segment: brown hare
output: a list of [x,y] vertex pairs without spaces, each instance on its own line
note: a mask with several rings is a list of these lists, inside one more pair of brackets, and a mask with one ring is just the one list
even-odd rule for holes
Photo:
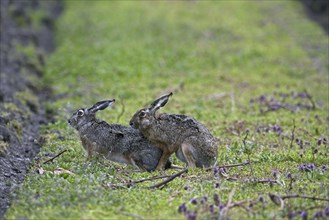
[[[89,158],[95,153],[99,154],[112,161],[129,164],[139,168],[141,171],[154,171],[162,154],[161,150],[153,145],[145,138],[141,134],[138,130],[118,124],[108,124],[107,122],[96,119],[95,115],[97,111],[102,110],[113,104],[116,100],[107,100],[98,102],[90,108],[84,109],[80,109],[74,113],[68,121],[68,123],[78,131],[82,144],[82,145],[87,152],[87,157]],[[171,167],[169,160],[167,163],[167,168]]]
[[151,103],[151,105],[136,112],[130,121],[130,125],[134,128],[139,129],[144,136],[152,143],[160,148],[163,153],[159,162],[156,168],[158,170],[162,170],[165,168],[166,162],[173,153],[182,161],[186,163],[190,167],[208,167],[214,164],[217,159],[217,144],[215,139],[207,128],[202,124],[191,117],[183,115],[161,113],[163,114],[156,114],[156,111],[165,105],[172,95],[172,93],[162,96]]

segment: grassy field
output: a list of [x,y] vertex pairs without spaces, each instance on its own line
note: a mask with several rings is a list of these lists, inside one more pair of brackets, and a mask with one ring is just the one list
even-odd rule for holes
[[[54,219],[62,218],[85,219],[192,219],[196,217],[200,219],[266,219],[297,218],[329,215],[328,126],[329,121],[328,90],[328,37],[322,29],[306,17],[301,4],[293,1],[253,1],[181,2],[169,1],[145,2],[67,1],[65,11],[58,23],[57,39],[58,49],[47,59],[46,72],[43,83],[52,87],[58,99],[47,103],[47,112],[55,116],[56,122],[43,127],[42,139],[45,143],[24,182],[16,193],[11,207],[6,214],[5,218]],[[109,122],[127,125],[134,112],[150,103],[157,96],[173,90],[174,95],[162,111],[190,115],[206,125],[219,140],[218,166],[252,161],[251,165],[247,165],[209,171],[194,169],[170,182],[160,189],[147,189],[152,185],[163,180],[148,181],[122,188],[128,182],[161,175],[171,175],[180,171],[172,169],[162,172],[142,173],[131,167],[97,158],[87,161],[76,132],[67,124],[67,120],[76,109],[90,106],[99,100],[116,98],[117,102],[114,108],[103,111],[97,117]],[[290,198],[289,195],[300,195],[327,199],[327,201],[305,198]],[[68,150],[48,164],[42,163],[64,150]],[[172,160],[176,165],[185,166],[173,155]]]

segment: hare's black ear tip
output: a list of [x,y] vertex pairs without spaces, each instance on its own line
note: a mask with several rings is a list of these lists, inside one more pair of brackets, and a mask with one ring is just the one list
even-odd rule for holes
[[169,96],[172,96],[173,94],[173,92],[171,92],[170,91]]
[[112,98],[111,102],[115,102],[117,100],[113,99]]

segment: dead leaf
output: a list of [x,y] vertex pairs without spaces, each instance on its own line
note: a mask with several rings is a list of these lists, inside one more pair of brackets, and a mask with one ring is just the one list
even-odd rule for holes
[[57,168],[52,172],[56,175],[57,175],[61,174],[66,173],[70,175],[74,175],[74,173],[68,170],[66,170],[62,168],[59,167]]
[[41,167],[40,166],[37,170],[37,172],[41,175],[46,171]]

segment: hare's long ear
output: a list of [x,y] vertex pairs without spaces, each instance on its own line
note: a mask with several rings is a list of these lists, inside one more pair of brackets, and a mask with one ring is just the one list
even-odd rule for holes
[[168,102],[169,98],[174,94],[171,92],[170,93],[162,96],[157,99],[151,103],[150,107],[148,108],[151,112],[155,112],[156,111],[160,108],[164,106]]
[[103,110],[114,103],[115,101],[115,99],[111,99],[113,100],[108,100],[100,101],[95,104],[90,108],[89,107],[88,112],[96,113],[97,111],[102,110]]

